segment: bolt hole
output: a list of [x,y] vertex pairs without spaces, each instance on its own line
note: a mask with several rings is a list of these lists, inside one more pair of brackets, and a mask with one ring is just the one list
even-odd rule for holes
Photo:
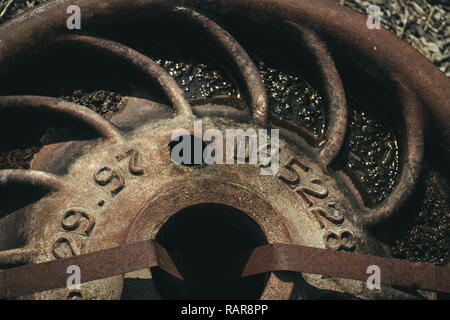
[[162,298],[169,299],[259,299],[265,288],[268,274],[263,274],[241,279],[240,276],[253,249],[258,246],[267,244],[266,237],[256,222],[243,212],[228,206],[217,204],[200,204],[183,209],[170,218],[157,234],[156,241],[165,247],[184,279],[182,282],[157,268],[152,270],[155,285]]

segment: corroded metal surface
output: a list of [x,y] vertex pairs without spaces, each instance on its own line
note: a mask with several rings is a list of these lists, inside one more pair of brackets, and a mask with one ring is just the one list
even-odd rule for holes
[[274,244],[256,248],[252,254],[244,271],[242,277],[270,271],[292,271],[312,273],[343,278],[353,279],[363,281],[367,280],[367,270],[369,266],[378,266],[382,275],[381,280],[383,284],[400,286],[433,291],[450,292],[450,268],[423,263],[415,263],[404,260],[383,258],[343,252],[331,252],[321,249],[308,247],[288,245]]
[[[223,204],[243,211],[254,220],[264,233],[269,244],[281,243],[274,252],[274,246],[258,248],[248,268],[257,264],[253,272],[287,270],[300,271],[308,283],[320,289],[335,290],[366,298],[378,296],[358,281],[322,277],[308,272],[362,280],[361,269],[343,274],[330,260],[343,256],[360,268],[368,262],[378,261],[392,277],[388,283],[408,286],[416,284],[425,289],[448,291],[448,274],[436,282],[437,268],[372,257],[365,260],[353,252],[368,255],[390,257],[387,248],[374,238],[366,227],[389,221],[410,199],[419,180],[423,159],[426,131],[436,127],[445,143],[450,144],[450,81],[414,50],[384,30],[367,30],[365,19],[331,1],[252,0],[234,1],[84,0],[76,1],[83,13],[83,34],[65,29],[66,8],[72,1],[58,0],[45,4],[0,26],[0,75],[14,74],[15,59],[47,45],[60,46],[75,44],[94,53],[116,58],[157,84],[171,105],[127,96],[122,101],[120,111],[108,121],[86,108],[51,97],[21,96],[0,97],[0,112],[40,110],[80,120],[99,134],[100,138],[83,141],[67,141],[44,146],[32,161],[30,171],[0,170],[0,185],[5,186],[18,183],[41,187],[50,191],[43,199],[0,218],[0,268],[9,268],[18,264],[40,264],[56,259],[61,266],[74,257],[88,254],[93,259],[104,250],[154,238],[165,223],[180,210],[196,204],[214,203]],[[352,71],[345,59],[353,59],[354,54],[363,66],[355,66],[362,78],[353,80],[370,89],[373,81],[395,103],[389,114],[396,119],[394,131],[400,142],[400,171],[397,183],[387,198],[376,206],[365,200],[368,194],[349,171],[330,169],[343,146],[348,121],[346,97],[354,86],[346,83]],[[208,47],[226,61],[225,66],[233,75],[244,98],[238,103],[242,109],[228,104],[229,98],[189,102],[174,79],[156,62],[134,49],[111,39],[110,21],[117,23],[117,28],[127,24],[131,16],[160,23],[162,27],[175,23],[192,32],[198,45]],[[235,25],[260,36],[259,28],[274,26],[272,37],[286,40],[291,54],[306,56],[325,101],[327,131],[319,139],[295,123],[273,119],[270,115],[267,94],[259,71],[237,39],[218,20],[229,26]],[[191,167],[176,165],[171,161],[169,145],[173,131],[184,127],[193,134],[195,119],[203,119],[203,129],[216,128],[220,130],[274,127],[280,129],[280,170],[275,176],[261,176],[259,165],[218,165]],[[85,284],[81,293],[60,289],[26,295],[21,298],[47,299],[84,298],[118,299],[123,286],[122,263],[117,263],[120,272],[105,271],[101,279]],[[268,279],[262,298],[285,299],[290,297],[294,284],[283,280],[273,272]],[[302,250],[321,253],[313,268],[303,268],[297,255]],[[414,270],[418,274],[410,280],[395,278],[401,270]],[[403,297],[404,293],[392,288],[386,297]],[[18,290],[17,295],[32,293]],[[424,274],[421,266],[432,274]],[[261,263],[267,255],[270,261]]]
[[[449,267],[436,266],[431,264],[409,262],[404,260],[390,259],[336,251],[331,252],[327,250],[290,244],[279,244],[275,243],[257,248],[253,251],[241,277],[247,277],[262,273],[278,271],[290,271],[303,272],[356,280],[365,281],[367,277],[367,266],[378,266],[382,274],[381,283],[391,285],[450,293],[450,272]],[[36,292],[65,287],[67,283],[67,268],[72,265],[78,266],[83,272],[81,283],[83,283],[145,268],[159,267],[177,278],[183,279],[165,250],[155,242],[147,240],[140,242],[55,261],[4,270],[0,270],[0,299],[8,299]],[[279,282],[278,290],[283,289]],[[276,298],[268,296],[266,291],[266,298]]]
[[155,267],[159,267],[176,277],[181,278],[176,268],[165,250],[151,239],[140,243],[113,248],[93,253],[65,259],[40,264],[28,265],[4,270],[0,270],[0,299],[9,299],[40,291],[55,289],[66,287],[67,283],[67,270],[69,266],[74,265],[78,266],[83,272],[83,283],[146,268]]

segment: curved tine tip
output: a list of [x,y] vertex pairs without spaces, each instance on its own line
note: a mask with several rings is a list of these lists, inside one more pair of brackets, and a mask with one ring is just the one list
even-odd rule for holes
[[329,52],[326,44],[317,33],[298,24],[290,21],[284,22],[288,31],[302,39],[309,56],[314,60],[316,69],[320,75],[321,88],[322,94],[327,102],[327,114],[328,122],[325,140],[320,141],[318,147],[320,147],[320,159],[326,166],[332,163],[336,158],[344,145],[348,122],[348,108],[343,84],[333,59]]
[[403,113],[405,121],[404,138],[404,146],[402,154],[401,169],[394,188],[386,199],[374,208],[366,210],[366,214],[357,217],[357,223],[364,226],[376,225],[388,221],[391,217],[400,212],[400,210],[413,195],[422,173],[425,148],[424,143],[424,134],[423,132],[425,127],[423,113],[423,106],[415,93],[406,87],[397,79],[398,91],[402,100]]
[[173,12],[181,12],[199,26],[205,32],[214,38],[217,43],[215,44],[221,52],[225,52],[239,72],[239,75],[242,79],[245,86],[245,90],[248,94],[250,104],[252,108],[253,118],[255,122],[262,125],[266,125],[269,119],[268,100],[267,93],[260,73],[258,68],[245,50],[231,34],[209,18],[194,10],[182,7],[176,7]]
[[29,170],[16,169],[8,169],[6,170],[0,170],[0,185],[6,185],[12,183],[22,183],[41,187],[46,189],[50,191],[59,191],[68,187],[66,182],[57,176],[45,172]]
[[0,251],[0,268],[3,267],[7,267],[11,265],[25,264],[31,262],[31,260],[36,251],[32,249],[28,249],[23,247],[24,248],[18,248],[4,251]]
[[156,81],[172,104],[174,109],[180,114],[187,116],[189,116],[193,114],[192,108],[186,99],[183,91],[178,85],[174,78],[169,73],[169,72],[156,62],[149,57],[130,47],[114,41],[96,37],[76,35],[71,35],[63,38],[63,39],[83,43],[98,49],[103,50],[115,55],[140,70],[148,76]]
[[63,113],[73,117],[79,119],[90,126],[104,137],[113,141],[114,142],[122,142],[123,140],[122,136],[119,130],[111,123],[92,110],[84,106],[67,101],[63,99],[51,97],[41,96],[24,95],[22,96],[0,96],[0,107],[9,107],[11,106],[16,107],[21,106],[33,108],[42,108],[51,111]]

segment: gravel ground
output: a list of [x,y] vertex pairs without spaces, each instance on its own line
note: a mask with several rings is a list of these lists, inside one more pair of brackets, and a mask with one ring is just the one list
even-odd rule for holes
[[438,67],[450,78],[450,0],[444,0],[373,0],[369,1],[361,0],[335,0],[344,5],[350,7],[366,15],[366,8],[370,5],[378,5],[383,13],[381,22],[383,26],[392,32],[418,50]]
[[[352,8],[364,14],[368,5],[378,5],[383,13],[382,23],[384,27],[390,30],[418,50],[450,77],[450,0],[373,0],[369,1],[361,0],[336,0],[341,4]],[[408,259],[414,261],[421,261],[442,264],[448,263],[450,231],[450,207],[447,195],[440,193],[436,188],[433,178],[437,173],[431,168],[427,167],[425,174],[425,198],[417,214],[409,219],[410,225],[394,241],[392,252],[396,257]],[[65,99],[84,105],[98,112],[108,118],[115,109],[120,98],[117,94],[104,91],[84,92],[78,90],[69,96],[64,96]],[[14,16],[45,1],[47,0],[0,0],[0,24]],[[32,155],[40,148],[32,147],[23,149],[17,149],[4,153],[0,153],[0,168],[4,167],[3,163],[16,168],[27,168]]]
[[425,186],[425,195],[419,213],[413,217],[405,233],[395,240],[391,248],[393,255],[399,258],[419,262],[428,262],[438,264],[447,264],[449,255],[450,227],[450,205],[448,198],[442,195],[438,187],[442,183],[436,183],[436,179],[444,179],[438,175],[440,174],[426,167],[425,172],[426,181]]
[[0,24],[8,20],[16,15],[21,13],[28,9],[32,8],[38,5],[47,1],[48,0],[0,0]]

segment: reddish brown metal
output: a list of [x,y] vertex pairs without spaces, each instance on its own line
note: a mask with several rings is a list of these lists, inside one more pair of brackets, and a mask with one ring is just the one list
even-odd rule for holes
[[[366,18],[354,12],[350,9],[341,6],[333,0],[318,0],[313,2],[305,0],[282,0],[278,1],[266,0],[242,0],[222,2],[208,5],[206,9],[213,11],[218,15],[242,12],[252,12],[248,17],[252,20],[259,16],[265,17],[269,15],[281,21],[291,21],[303,25],[312,25],[318,33],[352,48],[369,58],[390,73],[398,75],[401,81],[417,93],[438,125],[443,129],[443,134],[448,141],[450,129],[448,125],[450,121],[448,80],[444,74],[415,50],[386,30],[369,30],[366,26]],[[65,25],[59,22],[66,16],[66,10],[70,0],[46,3],[35,10],[26,13],[17,19],[5,23],[1,28],[0,37],[3,41],[3,49],[0,56],[0,62],[3,62],[40,41],[52,38],[52,34],[58,33],[65,34]],[[173,8],[180,5],[190,8],[205,9],[204,2],[199,0],[179,1],[138,0],[140,1],[124,0],[100,1],[81,0],[77,4],[82,8],[84,20],[88,23],[94,17],[99,19],[109,15],[121,14],[121,8],[126,6],[129,13],[147,11],[151,13],[155,8]],[[40,23],[44,14],[46,23]]]
[[[225,175],[232,179],[225,181],[225,176],[218,178],[205,173],[200,177],[193,176],[185,181],[177,181],[163,187],[163,191],[153,196],[136,218],[129,230],[127,241],[132,243],[151,238],[156,238],[159,228],[172,216],[184,208],[197,204],[217,203],[235,208],[244,212],[256,222],[266,235],[268,242],[281,242],[290,243],[289,233],[285,222],[268,202],[253,191],[244,186],[237,173],[234,169]],[[261,299],[288,299],[293,287],[292,283],[283,281],[271,274],[267,279],[267,285]],[[157,227],[153,228],[142,227],[151,225]]]
[[0,252],[0,268],[3,268],[4,266],[19,265],[27,264],[32,262],[32,256],[37,253],[31,250],[17,249],[11,249],[13,250],[8,250]]
[[[356,251],[385,254],[360,227],[382,222],[393,216],[412,194],[419,177],[423,158],[424,105],[431,120],[446,142],[450,144],[450,99],[449,80],[426,59],[385,30],[368,30],[364,18],[330,0],[307,1],[303,0],[233,0],[206,4],[200,0],[120,0],[78,0],[83,13],[83,22],[93,34],[104,21],[146,15],[158,20],[176,14],[202,30],[235,64],[248,91],[254,122],[260,125],[267,124],[268,110],[267,97],[258,70],[247,54],[231,35],[197,10],[220,18],[241,17],[247,26],[265,19],[289,25],[294,37],[301,38],[316,62],[322,88],[328,103],[328,138],[310,147],[295,131],[294,126],[286,126],[280,130],[284,137],[295,142],[298,152],[286,151],[285,164],[294,159],[303,165],[292,179],[278,177],[262,178],[251,168],[211,167],[194,170],[174,166],[166,150],[172,130],[192,124],[192,109],[173,79],[156,63],[132,49],[115,42],[87,36],[69,34],[64,23],[69,0],[49,2],[0,26],[0,73],[7,73],[15,58],[42,44],[72,42],[99,49],[127,61],[158,81],[181,117],[167,120],[172,111],[169,107],[148,101],[127,99],[128,114],[116,121],[131,131],[138,127],[143,130],[124,139],[117,128],[91,111],[57,99],[42,97],[0,97],[0,107],[9,108],[33,107],[65,113],[84,121],[108,139],[94,142],[88,147],[97,152],[91,155],[78,152],[84,148],[77,142],[48,146],[33,164],[42,170],[56,171],[56,155],[78,155],[63,179],[47,173],[30,171],[0,171],[0,183],[15,181],[40,185],[55,191],[36,206],[22,209],[0,220],[0,239],[7,250],[0,252],[0,264],[35,263],[62,258],[59,254],[48,255],[55,236],[63,231],[63,237],[73,236],[79,247],[70,247],[70,254],[80,256],[0,271],[10,291],[3,294],[8,297],[64,286],[67,275],[63,267],[79,259],[89,274],[82,276],[82,282],[132,271],[122,261],[128,252],[125,248],[111,249],[133,237],[149,239],[148,233],[155,233],[169,215],[195,203],[220,201],[248,211],[263,226],[269,240],[279,228],[283,229],[283,240],[303,246],[271,245],[256,249],[244,275],[281,270],[315,273],[365,281],[368,263],[378,265],[382,270],[382,282],[394,285],[409,286],[449,292],[449,268],[312,248],[303,245],[329,247],[326,236],[348,234],[362,237]],[[384,202],[372,209],[360,201],[357,188],[350,181],[342,191],[340,181],[349,182],[347,177],[329,172],[327,167],[341,149],[347,121],[345,97],[341,80],[323,41],[333,43],[335,52],[345,56],[348,49],[377,66],[391,80],[396,83],[399,107],[396,111],[403,119],[397,129],[402,145],[400,177],[394,190]],[[225,128],[234,125],[236,120],[250,122],[246,111],[206,104],[194,107],[197,116],[230,118],[204,121],[211,127]],[[89,209],[77,208],[88,226],[82,233],[70,233],[62,220],[68,212],[81,203]],[[335,193],[340,202],[339,219],[318,220],[318,215],[328,213],[317,209],[315,205],[337,205],[335,199],[326,198]],[[270,283],[266,297],[289,297],[290,285]],[[104,291],[94,293],[107,298],[116,297],[121,282],[112,279]],[[113,257],[108,254],[118,256],[110,268],[99,270],[93,260],[104,261]],[[23,233],[28,241],[18,241],[20,248],[9,250],[16,243],[8,238],[19,237],[11,230],[11,226]],[[165,122],[156,129],[147,124],[150,115],[161,115]],[[38,271],[53,276],[41,281],[30,278]],[[142,112],[145,105],[147,121],[129,115],[133,112]],[[150,255],[142,267],[157,263],[153,248]],[[45,298],[60,297],[64,292],[52,292]],[[23,280],[18,277],[24,269],[29,272]],[[320,191],[310,190],[319,187],[311,181],[320,182]],[[314,281],[318,286],[327,280]],[[130,159],[124,170],[120,166]],[[127,17],[122,12],[127,7]],[[87,197],[96,203],[85,201]],[[85,244],[86,237],[93,235]]]
[[182,279],[178,271],[164,248],[152,240],[149,240],[133,244],[129,244],[118,247],[78,256],[39,264],[32,264],[20,267],[0,270],[0,299],[8,299],[36,292],[67,287],[67,268],[72,265],[80,267],[81,283],[110,277],[141,269],[153,267],[159,267],[175,277]]
[[226,105],[216,104],[201,104],[203,105],[193,106],[194,114],[200,117],[204,116],[208,116],[225,117],[229,119],[233,119],[239,121],[250,121],[251,117],[246,110],[240,110]]
[[446,292],[450,292],[450,266],[437,266],[432,264],[411,262],[403,260],[370,256],[359,254],[286,244],[272,244],[255,248],[243,272],[242,277],[263,273],[277,271],[292,271],[310,273],[357,280],[366,281],[372,273],[367,270],[369,266],[378,266],[380,270],[381,283],[418,289]]
[[[450,267],[438,266],[426,263],[416,263],[403,260],[370,256],[352,253],[335,251],[289,244],[272,244],[255,248],[241,276],[246,277],[262,273],[278,271],[289,271],[302,272],[363,281],[367,280],[372,272],[367,270],[371,265],[379,268],[380,282],[384,284],[450,293]],[[81,283],[110,277],[132,271],[153,267],[159,267],[175,277],[183,279],[165,250],[153,240],[148,240],[70,258],[38,264],[0,270],[0,299],[8,299],[36,292],[65,287],[67,283],[67,268],[72,265],[79,266],[81,273]]]
[[[419,98],[423,98],[425,104],[432,112],[433,118],[445,128],[444,136],[448,137],[448,125],[450,118],[448,111],[448,81],[445,75],[416,51],[404,42],[399,40],[387,30],[369,30],[366,26],[366,18],[342,6],[331,0],[320,0],[312,2],[304,0],[283,0],[275,2],[268,0],[259,1],[254,0],[229,1],[208,7],[208,10],[230,13],[235,12],[253,12],[249,19],[254,19],[258,12],[264,17],[267,13],[282,20],[296,22],[303,25],[313,25],[319,33],[353,47],[364,55],[372,57],[377,64],[399,75],[402,81],[410,86],[412,90],[419,92]],[[11,51],[5,50],[3,58],[28,47],[47,36],[52,31],[63,32],[66,26],[60,24],[60,16],[66,16],[65,9],[70,1],[60,1],[56,3],[47,3],[41,6],[38,11],[27,12],[19,19],[7,22],[2,27],[3,46],[17,49]],[[173,6],[181,5],[180,1],[163,2],[146,0],[134,1],[129,0],[97,1],[82,0],[78,4],[83,10],[86,21],[95,16],[99,18],[109,14],[117,14],[124,5],[131,11],[150,10],[156,7]],[[191,0],[182,2],[185,7],[196,8],[205,8],[201,0]],[[46,17],[45,27],[40,22],[40,16],[45,13]],[[26,31],[21,38],[13,35]],[[412,61],[421,61],[413,64]]]
[[[417,51],[405,42],[400,40],[386,29],[373,30],[367,29],[367,17],[356,13],[351,9],[342,6],[334,0],[319,0],[315,1],[301,0],[282,0],[278,1],[264,0],[246,0],[244,1],[232,1],[216,6],[239,12],[251,12],[253,17],[269,15],[285,21],[292,21],[302,25],[313,26],[315,31],[320,35],[336,42],[345,50],[351,48],[360,55],[368,58],[375,64],[383,69],[388,75],[394,75],[407,87],[416,94],[437,126],[447,144],[450,144],[450,101],[449,78]],[[190,5],[194,6],[199,5],[201,1],[184,1],[186,6]]]
[[327,123],[327,129],[326,136],[320,141],[315,141],[316,147],[320,146],[320,153],[318,157],[325,165],[329,165],[336,157],[340,151],[344,142],[347,129],[347,107],[345,94],[342,82],[335,65],[325,43],[312,31],[292,22],[287,22],[287,28],[292,34],[293,41],[297,41],[302,40],[305,48],[312,57],[312,60],[316,62],[317,76],[320,82],[320,90],[326,101]]
[[424,119],[422,107],[415,94],[406,88],[400,83],[398,83],[398,92],[403,102],[403,108],[402,113],[404,121],[403,136],[403,149],[401,153],[401,162],[400,173],[395,186],[388,198],[374,208],[361,208],[360,213],[357,218],[357,222],[363,225],[373,225],[385,221],[389,218],[398,213],[400,209],[408,200],[413,193],[420,178],[424,153]]

